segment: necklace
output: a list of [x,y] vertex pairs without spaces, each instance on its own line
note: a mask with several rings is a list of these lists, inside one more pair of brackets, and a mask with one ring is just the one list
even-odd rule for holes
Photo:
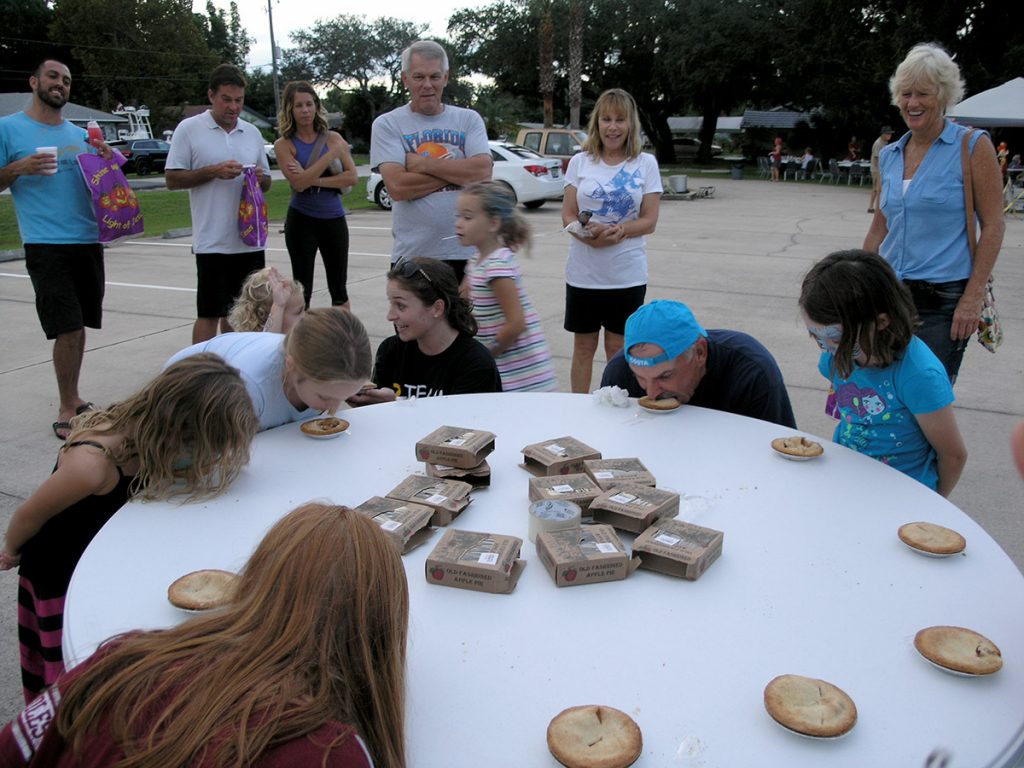
[[918,148],[913,142],[908,142],[904,151],[904,179],[912,178],[916,171],[923,161],[931,145]]

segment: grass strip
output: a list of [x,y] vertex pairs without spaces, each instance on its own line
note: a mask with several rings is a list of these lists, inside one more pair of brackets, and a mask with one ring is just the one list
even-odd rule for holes
[[[145,227],[144,232],[145,237],[158,237],[170,230],[191,227],[191,221],[188,192],[183,191],[170,191],[163,189],[138,192]],[[15,214],[12,195],[0,195],[0,251],[21,248],[21,240]],[[266,196],[269,218],[273,221],[284,221],[292,192],[286,182],[276,179]],[[375,207],[373,203],[366,200],[365,179],[361,179],[343,198],[343,206],[349,211]]]

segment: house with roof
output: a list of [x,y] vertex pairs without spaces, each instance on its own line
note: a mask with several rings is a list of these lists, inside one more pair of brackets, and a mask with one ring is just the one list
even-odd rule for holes
[[[112,114],[74,103],[69,101],[65,105],[62,111],[64,118],[76,125],[85,128],[89,121],[96,121],[103,131],[105,139],[109,142],[116,141],[119,135],[117,131],[127,129],[130,121],[125,117]],[[32,96],[30,92],[16,93],[0,93],[0,118],[26,110],[31,104]]]

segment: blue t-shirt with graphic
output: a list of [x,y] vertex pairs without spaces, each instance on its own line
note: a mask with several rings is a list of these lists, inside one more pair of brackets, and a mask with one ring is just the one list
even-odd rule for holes
[[943,366],[931,350],[918,337],[913,337],[902,358],[885,368],[855,367],[848,379],[842,379],[832,368],[833,354],[824,351],[819,361],[819,371],[832,383],[839,422],[832,439],[837,443],[870,456],[908,475],[936,491],[938,485],[937,456],[917,422],[915,415],[932,413],[954,402],[953,390]]

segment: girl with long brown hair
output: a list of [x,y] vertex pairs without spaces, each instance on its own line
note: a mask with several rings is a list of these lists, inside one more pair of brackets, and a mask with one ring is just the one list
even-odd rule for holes
[[0,557],[0,571],[19,566],[18,616],[23,688],[29,702],[64,670],[61,649],[64,600],[72,573],[86,547],[110,517],[132,496],[162,500],[180,494],[200,498],[214,496],[231,483],[248,461],[250,445],[257,428],[256,415],[239,372],[213,354],[200,354],[167,368],[134,396],[101,410],[90,411],[77,417],[50,477],[16,510],[9,523]]
[[[287,514],[268,532],[243,569],[232,601],[221,609],[168,630],[132,633],[113,639],[46,693],[48,707],[25,711],[0,734],[0,763],[8,756],[22,760],[3,764],[55,765],[71,756],[88,756],[89,764],[126,768],[148,766],[253,766],[318,765],[333,768],[404,767],[404,684],[408,605],[407,583],[399,552],[372,520],[345,507],[310,503]],[[22,742],[31,749],[16,751]]]

